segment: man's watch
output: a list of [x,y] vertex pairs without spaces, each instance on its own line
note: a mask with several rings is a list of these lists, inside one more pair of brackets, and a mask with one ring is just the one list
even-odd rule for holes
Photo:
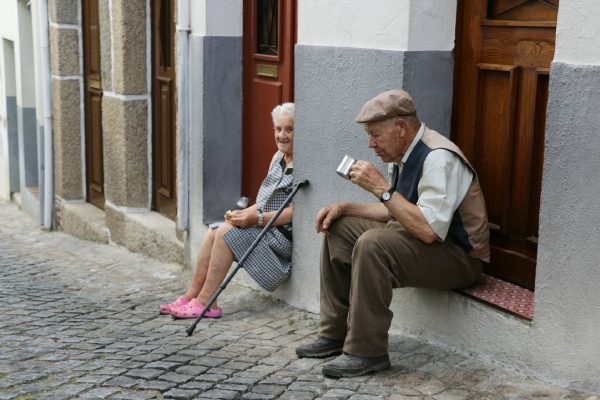
[[382,203],[386,202],[386,201],[390,200],[394,192],[394,189],[392,185],[387,191],[383,192],[383,193],[379,199]]
[[264,224],[264,215],[261,211],[257,211],[257,225],[259,226],[263,226]]

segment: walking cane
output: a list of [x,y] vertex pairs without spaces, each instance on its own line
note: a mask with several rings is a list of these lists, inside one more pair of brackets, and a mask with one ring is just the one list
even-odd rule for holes
[[237,272],[243,265],[244,262],[276,220],[287,206],[298,191],[301,188],[309,184],[309,180],[304,180],[296,183],[292,191],[285,200],[272,219],[265,226],[258,236],[251,245],[238,262],[236,267],[227,277],[218,289],[192,324],[186,328],[187,335],[191,336],[195,330],[196,326],[219,296]]

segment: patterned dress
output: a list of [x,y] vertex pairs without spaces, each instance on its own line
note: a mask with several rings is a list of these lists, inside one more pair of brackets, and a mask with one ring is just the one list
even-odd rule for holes
[[[268,291],[272,291],[289,276],[291,269],[292,241],[292,224],[271,227],[245,261],[243,267],[254,280],[263,288]],[[256,202],[258,210],[264,212],[269,212],[278,210],[292,190],[293,182],[293,168],[285,168],[284,154],[278,151],[275,156],[267,175],[262,183],[258,193]],[[236,262],[240,259],[258,236],[263,228],[256,226],[245,228],[235,227],[225,234],[224,239],[232,251]],[[211,229],[221,224],[210,224]]]

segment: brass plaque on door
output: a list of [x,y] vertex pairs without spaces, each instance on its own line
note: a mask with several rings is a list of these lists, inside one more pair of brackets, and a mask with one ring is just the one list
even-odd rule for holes
[[278,76],[278,66],[273,65],[261,64],[257,64],[256,67],[256,71],[257,75],[267,77],[273,78],[277,78]]

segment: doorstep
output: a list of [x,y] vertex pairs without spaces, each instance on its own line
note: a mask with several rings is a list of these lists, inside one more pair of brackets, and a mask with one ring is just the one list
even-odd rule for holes
[[483,273],[478,285],[457,291],[474,299],[492,306],[512,314],[529,320],[533,320],[533,308],[534,292],[530,290],[492,276]]
[[122,207],[116,206],[107,201],[105,205],[106,225],[110,232],[111,241],[128,249],[133,252],[138,252],[167,263],[184,264],[184,250],[185,232],[177,232],[175,222],[153,211],[132,211]]
[[110,232],[105,226],[105,215],[104,211],[89,203],[81,201],[66,201],[57,197],[55,212],[55,225],[57,229],[75,237],[85,240],[108,244],[110,241]]

